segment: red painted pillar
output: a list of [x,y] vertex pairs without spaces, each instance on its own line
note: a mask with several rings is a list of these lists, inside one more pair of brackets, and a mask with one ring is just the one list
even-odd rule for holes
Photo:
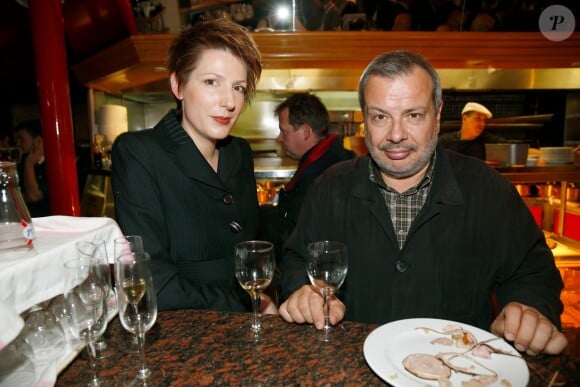
[[69,87],[68,70],[65,41],[64,20],[62,10],[61,0],[28,0],[35,58],[37,83],[47,169],[47,176],[51,208],[53,215],[63,215],[80,216],[80,206],[71,108]]

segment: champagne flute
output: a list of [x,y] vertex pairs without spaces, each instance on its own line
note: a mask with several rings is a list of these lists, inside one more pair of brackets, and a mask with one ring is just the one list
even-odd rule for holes
[[67,286],[65,293],[66,306],[70,315],[72,332],[75,338],[85,341],[87,349],[91,373],[87,382],[87,386],[99,386],[104,383],[97,371],[95,342],[105,332],[108,320],[106,298],[107,291],[106,286],[106,281],[103,277],[100,262],[88,256],[81,256],[77,258],[64,263],[66,272]]
[[[111,309],[114,309],[114,305],[110,305],[114,295],[112,283],[105,240],[98,240],[94,241],[80,241],[76,243],[76,247],[79,254],[85,256],[96,259],[98,262],[101,273],[105,282],[107,306]],[[98,359],[112,355],[112,353],[107,344],[103,336],[100,336],[95,343],[96,355]]]
[[[115,259],[120,256],[125,254],[140,253],[144,253],[143,241],[141,235],[125,235],[115,239],[114,242],[114,257]],[[131,340],[130,345],[125,348],[126,353],[139,353],[139,345],[138,340],[136,335],[131,335]]]
[[134,253],[144,253],[143,241],[141,236],[137,235],[127,235],[114,239],[114,257],[115,259],[122,255]]
[[252,240],[254,241],[245,241],[237,244],[235,248],[235,275],[238,281],[244,290],[249,293],[252,300],[253,318],[251,325],[251,333],[253,342],[262,340],[262,326],[259,315],[260,295],[269,285],[273,277],[275,266],[275,260],[272,242]]
[[330,323],[329,312],[329,300],[333,296],[343,283],[346,277],[348,265],[348,257],[346,245],[343,243],[335,241],[317,241],[308,244],[307,273],[312,285],[316,287],[323,297],[324,303],[324,307],[325,325],[321,332],[317,334],[317,338],[322,341],[327,342],[332,341],[333,327]]
[[137,336],[139,347],[140,368],[136,376],[130,384],[152,385],[158,383],[158,375],[147,365],[145,357],[145,341],[146,333],[154,324],[157,317],[157,305],[156,294],[153,284],[150,256],[146,253],[126,253],[117,257],[115,261],[115,278],[117,290],[118,304],[120,321],[127,331]]

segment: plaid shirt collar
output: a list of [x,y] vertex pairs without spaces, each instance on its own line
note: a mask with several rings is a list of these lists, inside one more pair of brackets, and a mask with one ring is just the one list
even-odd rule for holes
[[432,159],[425,175],[420,183],[404,192],[400,193],[389,187],[384,181],[378,167],[371,157],[369,164],[369,178],[372,183],[376,184],[383,197],[386,206],[390,215],[400,249],[403,248],[412,223],[425,203],[430,189],[436,158],[436,153],[433,153]]

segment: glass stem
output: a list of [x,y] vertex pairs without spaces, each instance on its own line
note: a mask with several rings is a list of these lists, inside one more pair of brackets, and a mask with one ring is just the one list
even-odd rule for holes
[[150,375],[150,371],[147,366],[146,362],[145,349],[145,330],[144,330],[141,322],[140,321],[137,334],[139,349],[140,364],[140,369],[138,373],[138,378],[142,379],[146,379]]
[[252,297],[252,304],[254,319],[252,326],[253,331],[258,331],[261,329],[261,325],[259,317],[260,299],[259,293],[258,295]]
[[330,323],[329,310],[329,296],[328,292],[325,291],[323,296],[324,308],[324,313],[325,321],[324,330],[327,331],[331,329],[332,327]]
[[97,371],[96,356],[95,339],[91,336],[87,342],[87,350],[89,362],[89,367],[91,371],[91,380],[88,384],[92,386],[96,386],[100,385],[100,381],[98,377]]

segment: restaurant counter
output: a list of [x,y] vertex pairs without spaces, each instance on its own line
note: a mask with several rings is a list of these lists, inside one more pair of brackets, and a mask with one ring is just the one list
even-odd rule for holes
[[[180,310],[160,312],[156,324],[149,333],[151,341],[146,350],[146,360],[151,367],[161,367],[163,376],[160,386],[219,385],[386,385],[367,365],[363,352],[365,337],[379,325],[358,323],[345,321],[335,328],[341,330],[335,342],[328,344],[311,339],[312,326],[287,323],[277,316],[265,316],[263,321],[266,329],[264,341],[257,343],[245,341],[242,336],[248,330],[251,314],[197,310]],[[580,360],[578,350],[579,329],[570,329],[565,332],[572,340],[565,355],[532,357],[524,356],[530,370],[529,386],[547,386],[553,378],[553,386],[560,385],[575,386],[580,384]],[[112,356],[100,360],[101,376],[106,380],[104,385],[111,385],[126,372],[136,376],[138,365],[138,355],[125,352],[130,342],[130,336],[121,326],[119,320],[115,319],[110,323],[106,336],[115,350]],[[78,356],[59,377],[56,386],[79,385],[88,362]]]

